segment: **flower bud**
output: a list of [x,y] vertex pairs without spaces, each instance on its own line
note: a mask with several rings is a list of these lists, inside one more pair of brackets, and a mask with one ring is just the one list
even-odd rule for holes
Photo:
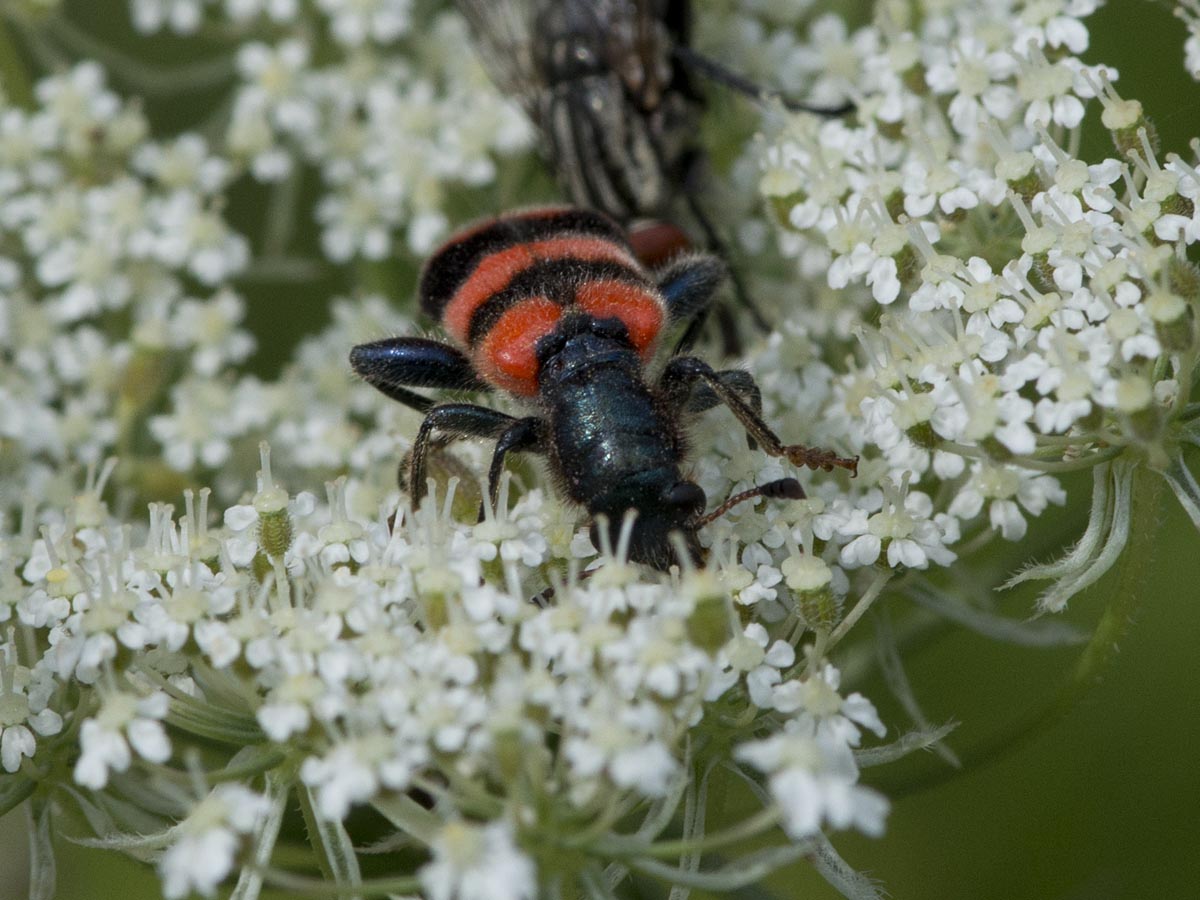
[[705,569],[688,574],[682,590],[694,598],[693,610],[686,623],[687,633],[690,642],[711,655],[716,653],[728,641],[730,634],[729,600],[720,582],[715,576]]
[[786,584],[794,592],[800,617],[809,628],[818,631],[830,631],[840,618],[840,606],[831,589],[832,571],[824,560],[807,554],[801,554],[787,558],[781,565]]
[[259,518],[258,529],[260,547],[269,558],[282,558],[292,541],[293,528],[288,509],[289,496],[284,489],[274,484],[270,466],[270,449],[266,442],[261,442],[260,449],[262,468],[259,473],[259,488],[252,501]]

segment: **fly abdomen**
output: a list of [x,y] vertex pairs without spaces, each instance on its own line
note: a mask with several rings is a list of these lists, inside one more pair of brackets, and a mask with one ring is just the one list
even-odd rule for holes
[[540,100],[538,117],[546,139],[546,149],[566,190],[574,202],[593,206],[623,221],[664,211],[671,201],[671,185],[666,176],[657,134],[651,129],[656,117],[630,110],[630,102],[618,77],[611,72],[598,74],[548,90]]

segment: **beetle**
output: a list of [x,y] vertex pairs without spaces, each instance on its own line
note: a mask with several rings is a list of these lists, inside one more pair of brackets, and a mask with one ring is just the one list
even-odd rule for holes
[[[802,498],[801,484],[793,478],[780,479],[738,494],[707,515],[705,492],[682,473],[689,452],[684,420],[722,403],[731,409],[755,445],[796,465],[829,471],[837,467],[856,473],[857,458],[843,458],[828,450],[784,444],[761,418],[761,395],[752,375],[741,369],[716,370],[678,345],[656,378],[647,369],[664,330],[686,327],[704,312],[726,272],[724,263],[708,253],[683,256],[652,273],[639,262],[622,227],[603,213],[571,207],[548,207],[515,211],[471,226],[451,237],[426,263],[419,282],[421,309],[440,322],[454,344],[423,337],[393,337],[353,347],[349,359],[356,373],[384,394],[425,414],[409,456],[407,484],[415,507],[424,495],[426,458],[435,436],[488,438],[496,442],[488,474],[488,501],[495,506],[506,455],[519,451],[541,455],[561,492],[591,515],[593,540],[600,546],[602,527],[614,547],[626,513],[634,513],[628,558],[664,570],[679,562],[671,535],[678,532],[693,563],[703,560],[698,530],[734,504],[754,496]],[[513,416],[484,406],[458,402],[436,404],[413,387],[508,393],[529,405],[529,415]]]
[[[520,101],[542,136],[543,150],[572,204],[599,209],[628,227],[638,220],[668,220],[681,199],[703,236],[706,248],[728,260],[728,249],[701,202],[705,156],[697,139],[703,99],[692,76],[699,75],[756,98],[777,97],[790,109],[837,116],[852,108],[821,109],[794,102],[763,89],[691,48],[692,12],[690,0],[456,0],[471,26],[484,63],[497,87]],[[771,329],[733,268],[734,292],[760,331]],[[739,346],[732,316],[718,307],[727,354],[736,354]],[[682,231],[675,227],[674,250],[688,245]]]

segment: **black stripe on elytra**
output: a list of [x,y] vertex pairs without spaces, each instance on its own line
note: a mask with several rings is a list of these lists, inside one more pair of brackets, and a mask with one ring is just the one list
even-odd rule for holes
[[535,296],[542,296],[563,306],[573,305],[577,288],[590,281],[617,281],[642,288],[653,295],[655,287],[635,269],[622,263],[611,261],[590,261],[572,257],[566,257],[540,261],[519,273],[507,286],[491,295],[476,308],[471,318],[468,331],[468,345],[474,347],[482,340],[507,310],[525,300]]
[[598,237],[612,241],[624,249],[630,249],[625,231],[607,216],[594,211],[567,207],[548,215],[536,210],[504,216],[459,239],[452,239],[428,260],[421,277],[419,293],[422,310],[439,320],[447,303],[487,256],[518,244],[558,237]]

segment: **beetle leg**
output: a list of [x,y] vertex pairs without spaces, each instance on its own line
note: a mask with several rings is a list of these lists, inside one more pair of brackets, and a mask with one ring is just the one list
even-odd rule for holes
[[426,459],[435,429],[444,432],[452,439],[465,437],[500,438],[506,430],[519,420],[504,413],[485,407],[469,404],[452,403],[436,406],[430,409],[419,429],[410,454],[408,484],[414,507],[418,506],[426,491],[425,477]]
[[[748,402],[755,413],[760,417],[762,412],[762,399],[761,392],[752,374],[740,369],[715,371],[714,376]],[[693,384],[692,389],[684,405],[684,414],[695,415],[713,408],[722,403],[721,399],[711,387],[702,381]],[[757,449],[757,444],[753,436],[747,433],[747,443],[750,450]]]
[[768,455],[786,458],[794,465],[829,471],[838,466],[856,474],[858,458],[842,458],[828,450],[800,445],[785,445],[763,420],[752,404],[705,362],[695,357],[682,356],[670,359],[662,374],[659,384],[667,403],[676,409],[684,403],[694,384],[698,382],[708,387],[722,403],[729,407],[749,434]]
[[396,337],[359,345],[351,351],[350,362],[356,373],[386,396],[421,412],[428,412],[435,406],[434,401],[407,388],[412,387],[452,389],[478,392],[491,390],[490,386],[478,378],[468,357],[455,347],[439,341],[416,337]]
[[[489,470],[488,485],[488,501],[494,510],[498,502],[500,482],[507,452],[530,450],[540,451],[543,446],[543,432],[542,421],[534,417],[514,419],[498,437]],[[484,517],[484,510],[481,504],[479,516],[481,522]]]
[[689,254],[678,257],[655,273],[659,288],[666,302],[668,319],[671,325],[684,324],[685,329],[672,353],[677,353],[692,347],[712,307],[713,295],[728,272],[728,268],[720,258],[705,254]]
[[[761,415],[762,405],[761,392],[752,374],[742,369],[730,369],[713,372],[715,377],[746,400],[757,414]],[[719,405],[722,401],[713,389],[702,381],[693,385],[684,407],[685,414],[692,415],[702,413]]]

